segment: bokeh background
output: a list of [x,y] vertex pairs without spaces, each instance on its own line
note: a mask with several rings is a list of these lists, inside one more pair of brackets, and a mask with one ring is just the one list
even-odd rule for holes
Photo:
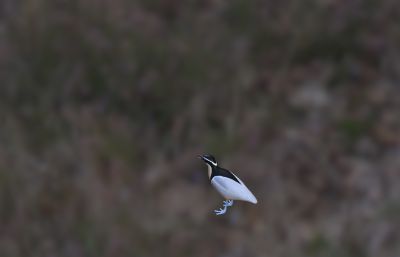
[[[141,0],[1,0],[0,8],[0,257],[173,256],[189,256],[350,257],[400,257],[400,3],[396,0],[373,1],[311,0],[252,1],[240,0]],[[259,200],[258,205],[237,202],[224,217],[215,217],[212,210],[221,206],[222,199],[209,184],[205,165],[195,157],[202,153],[213,153],[224,167],[233,170],[243,179]]]

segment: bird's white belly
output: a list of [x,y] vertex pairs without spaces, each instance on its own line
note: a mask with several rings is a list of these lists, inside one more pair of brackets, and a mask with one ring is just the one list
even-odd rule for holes
[[214,176],[211,181],[211,183],[219,193],[225,197],[226,199],[237,200],[247,201],[253,203],[257,203],[257,199],[255,197],[239,178],[238,180],[242,183],[239,183],[229,178],[228,178],[221,176]]

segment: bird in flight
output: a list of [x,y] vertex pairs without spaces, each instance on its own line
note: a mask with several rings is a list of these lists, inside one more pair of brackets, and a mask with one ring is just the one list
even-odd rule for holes
[[234,200],[238,200],[250,202],[254,204],[257,204],[257,199],[252,193],[238,177],[228,170],[223,168],[219,167],[216,160],[213,156],[209,154],[197,156],[204,161],[208,167],[208,175],[211,183],[216,190],[226,199],[223,203],[223,208],[218,209],[213,211],[218,215],[222,215],[226,213],[228,207],[232,206]]

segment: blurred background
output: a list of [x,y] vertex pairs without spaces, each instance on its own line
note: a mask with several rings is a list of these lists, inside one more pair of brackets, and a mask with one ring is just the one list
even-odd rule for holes
[[[220,256],[254,256],[287,257],[293,256],[400,257],[400,2],[396,0],[375,1],[307,0],[303,1],[189,0],[1,0],[0,8],[0,256],[76,257],[97,256]],[[216,217],[212,211],[221,206],[223,198],[209,185],[206,166],[195,156],[212,152],[222,166],[236,172],[259,199],[257,206],[237,201],[225,216]]]

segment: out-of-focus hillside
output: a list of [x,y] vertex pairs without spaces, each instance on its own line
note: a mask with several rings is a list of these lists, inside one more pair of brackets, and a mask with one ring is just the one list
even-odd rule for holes
[[[400,2],[394,0],[374,1],[287,1],[255,1],[101,0],[35,0],[29,1],[1,0],[0,8],[0,257],[107,256],[239,256],[400,257],[400,35],[399,28]],[[236,171],[260,200],[257,206],[237,202],[224,217],[216,217],[211,211],[220,206],[222,199],[209,184],[205,166],[195,156],[206,152],[213,153],[224,167]]]

